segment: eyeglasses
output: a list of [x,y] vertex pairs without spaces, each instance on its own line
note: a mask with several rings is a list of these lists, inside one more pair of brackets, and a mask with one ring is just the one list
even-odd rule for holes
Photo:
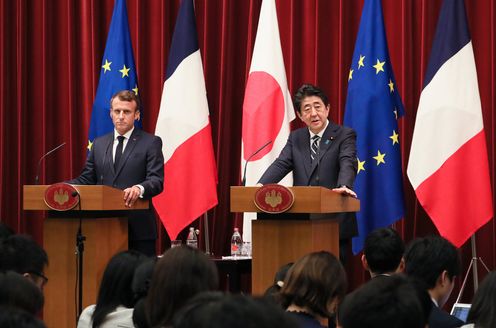
[[28,271],[27,273],[37,276],[42,279],[42,286],[46,285],[48,282],[48,278],[42,273],[35,271]]

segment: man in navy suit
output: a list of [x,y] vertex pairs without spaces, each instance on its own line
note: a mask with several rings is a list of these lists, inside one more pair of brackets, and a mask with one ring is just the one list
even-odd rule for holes
[[[70,181],[68,183],[85,185],[98,184],[111,186],[123,190],[123,200],[127,207],[132,207],[138,198],[149,199],[163,191],[164,161],[162,150],[162,142],[160,138],[135,128],[134,121],[140,118],[140,104],[139,99],[133,91],[123,90],[115,94],[111,100],[110,116],[114,125],[114,131],[101,137],[95,139],[87,160],[85,167],[79,177]],[[133,211],[128,215],[129,233],[129,248],[137,250],[149,256],[155,255],[155,242],[157,235],[155,216],[153,210]]]
[[[354,197],[356,196],[352,189],[357,172],[356,133],[353,129],[338,125],[328,119],[330,108],[328,98],[322,90],[313,85],[305,84],[297,90],[294,99],[294,106],[300,119],[305,123],[308,127],[295,130],[290,133],[287,143],[276,160],[272,163],[259,180],[259,184],[277,183],[289,173],[293,172],[293,182],[295,186],[321,186],[330,188],[337,192]],[[347,240],[357,234],[357,229],[355,215],[341,215],[340,234],[340,240]]]

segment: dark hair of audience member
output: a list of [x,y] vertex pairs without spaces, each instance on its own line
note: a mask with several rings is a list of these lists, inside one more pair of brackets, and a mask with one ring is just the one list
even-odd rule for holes
[[224,295],[219,292],[204,292],[194,297],[174,316],[173,325],[174,328],[221,328],[225,327],[248,328],[256,327],[261,328],[283,327],[286,328],[297,328],[298,324],[279,307],[268,300],[260,298],[252,298],[248,296],[240,295]]
[[11,235],[0,242],[0,271],[4,271],[11,270],[23,274],[27,273],[34,274],[39,274],[43,272],[44,268],[48,263],[48,258],[44,249],[40,246],[30,237],[26,235]]
[[0,272],[0,306],[8,306],[22,309],[34,315],[36,315],[42,310],[44,302],[44,297],[42,292],[31,280],[27,279],[19,273],[11,271]]
[[145,305],[145,310],[150,327],[161,327],[170,325],[174,314],[191,298],[197,294],[204,291],[212,291],[218,289],[218,273],[215,264],[203,253],[199,249],[183,246],[172,248],[166,251],[162,257],[158,260],[154,270],[150,287]]
[[474,323],[475,328],[482,327],[496,327],[496,272],[492,271],[485,278],[479,286],[479,287],[473,298],[472,305],[467,318],[467,323]]
[[329,318],[333,316],[332,309],[329,308],[332,303],[337,304],[344,296],[347,286],[347,281],[344,269],[339,261],[333,254],[323,251],[307,254],[292,265],[287,275],[280,293],[281,305],[286,309],[292,304],[301,307],[305,307],[309,309],[314,313],[325,318]]
[[367,236],[364,245],[364,254],[370,270],[371,271],[376,274],[381,274],[395,271],[399,266],[405,250],[404,242],[396,231],[391,228],[381,228],[373,231]]
[[135,326],[139,328],[144,327],[149,327],[146,320],[145,307],[145,301],[151,282],[154,267],[157,261],[157,257],[152,257],[146,259],[136,270],[134,276],[132,284],[132,288],[136,302],[133,313],[133,322]]
[[18,308],[6,307],[0,306],[0,327],[5,328],[46,328],[45,324],[41,320],[37,319],[34,315],[23,310]]
[[346,296],[344,300],[339,307],[338,322],[338,327],[347,328],[381,328],[385,327],[392,328],[424,328],[427,322],[415,288],[403,275],[395,275],[393,276],[379,276],[371,280],[350,294]]
[[284,281],[286,277],[289,270],[293,264],[292,262],[291,262],[280,267],[278,271],[276,273],[274,277],[274,283],[265,291],[264,296],[265,297],[269,298],[272,302],[277,302],[277,296],[281,289],[284,284]]
[[405,273],[410,276],[416,277],[425,283],[428,289],[432,289],[436,286],[436,282],[439,276],[446,270],[448,276],[451,280],[460,273],[460,260],[456,247],[441,236],[427,236],[429,237],[420,238],[413,240],[408,246],[404,254],[405,264]]
[[300,114],[301,112],[301,103],[306,97],[315,96],[319,97],[322,101],[325,106],[329,105],[329,101],[327,95],[324,93],[325,92],[316,86],[309,84],[304,84],[296,91],[293,102],[294,103],[294,107]]
[[144,261],[146,257],[137,251],[130,250],[118,253],[111,258],[105,269],[99,290],[96,305],[92,315],[93,327],[96,328],[105,321],[105,317],[119,306],[123,306],[129,308],[133,308],[135,301],[134,295],[131,286],[136,268]]
[[14,230],[9,227],[9,226],[2,222],[0,222],[0,241],[12,235],[14,235]]

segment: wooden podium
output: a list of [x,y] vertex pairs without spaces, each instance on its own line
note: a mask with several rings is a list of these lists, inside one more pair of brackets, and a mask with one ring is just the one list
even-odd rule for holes
[[[339,257],[339,221],[333,218],[336,213],[358,211],[360,207],[359,200],[336,193],[329,189],[321,187],[290,187],[294,195],[294,204],[285,214],[265,214],[265,218],[252,221],[252,294],[261,295],[273,282],[274,275],[281,266],[294,261],[311,252],[323,250],[329,251]],[[254,196],[259,187],[243,187],[231,186],[231,212],[260,212],[254,202]]]
[[[76,287],[77,279],[77,271],[76,238],[80,217],[82,221],[82,233],[86,238],[85,243],[83,265],[83,308],[96,302],[99,285],[106,265],[111,257],[117,252],[128,249],[128,228],[126,214],[130,209],[125,207],[122,190],[100,185],[75,186],[80,194],[80,202],[75,209],[64,212],[51,211],[44,202],[44,194],[49,185],[24,185],[23,190],[23,209],[49,211],[43,227],[43,246],[48,255],[49,263],[45,275],[50,279],[44,290],[45,300],[43,317],[47,327],[75,327],[77,311],[76,303],[77,297]],[[149,209],[149,200],[138,200],[132,209]]]

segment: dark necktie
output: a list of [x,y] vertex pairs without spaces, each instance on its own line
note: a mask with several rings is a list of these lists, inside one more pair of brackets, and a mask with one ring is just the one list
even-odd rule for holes
[[114,163],[114,169],[117,170],[122,154],[123,150],[123,142],[125,138],[124,136],[118,136],[117,138],[119,142],[116,148]]
[[316,135],[315,134],[312,138],[311,151],[311,159],[313,163],[314,159],[318,157],[317,155],[319,150],[319,144],[320,136]]

